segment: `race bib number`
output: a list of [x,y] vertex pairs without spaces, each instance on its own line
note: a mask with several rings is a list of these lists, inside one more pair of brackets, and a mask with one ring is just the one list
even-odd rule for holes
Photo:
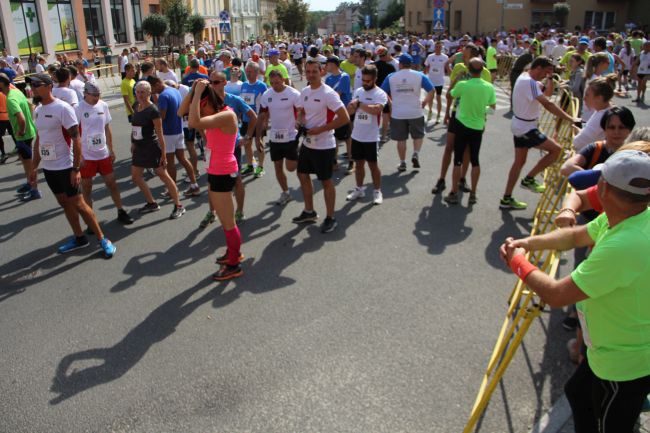
[[242,93],[241,96],[244,101],[249,105],[254,105],[255,95],[251,93]]
[[404,93],[413,93],[416,91],[415,90],[412,85],[411,85],[407,83],[405,84],[397,84],[396,87],[397,92]]
[[87,139],[87,143],[88,147],[92,150],[100,151],[106,148],[106,143],[105,139],[104,134],[93,134],[95,135],[90,135]]
[[40,143],[40,150],[41,158],[46,161],[52,161],[57,159],[56,153],[55,144],[51,143]]
[[355,116],[355,121],[359,124],[367,125],[371,124],[371,117],[369,113],[362,111],[358,111]]
[[132,138],[135,140],[142,140],[143,138],[142,127],[138,126],[133,126],[132,129]]
[[288,141],[289,133],[288,129],[274,129],[270,131],[270,138],[271,136],[273,142],[286,142]]
[[431,68],[432,73],[436,74],[440,72],[440,69],[436,68],[431,67],[433,68]]
[[412,52],[411,50],[411,55],[416,56],[418,55],[418,51],[414,50]]
[[586,320],[584,316],[584,313],[578,309],[577,312],[583,335],[583,339],[585,344],[588,348],[593,348],[593,346],[590,337],[589,330],[587,326]]

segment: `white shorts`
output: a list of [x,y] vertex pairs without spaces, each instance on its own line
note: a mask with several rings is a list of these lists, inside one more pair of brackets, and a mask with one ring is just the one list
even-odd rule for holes
[[186,147],[183,133],[173,135],[164,135],[165,147],[165,153],[173,153],[177,150],[182,150],[186,149]]

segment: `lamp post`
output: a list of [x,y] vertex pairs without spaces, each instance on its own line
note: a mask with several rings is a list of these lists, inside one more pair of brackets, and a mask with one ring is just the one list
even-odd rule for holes
[[452,1],[454,0],[447,0],[448,6],[449,4],[448,11],[447,24],[447,28],[448,38],[451,34],[451,23],[452,13],[451,15],[452,9]]

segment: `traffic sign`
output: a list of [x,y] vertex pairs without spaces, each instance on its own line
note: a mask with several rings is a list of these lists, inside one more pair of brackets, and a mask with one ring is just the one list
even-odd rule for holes
[[226,10],[222,10],[219,14],[220,20],[225,22],[229,22],[230,20],[229,12]]
[[523,9],[523,3],[507,3],[504,5],[505,9],[515,9],[519,10]]
[[435,8],[433,14],[433,21],[443,21],[444,23],[444,16],[445,14],[444,9],[439,8]]
[[444,29],[443,22],[441,21],[434,21],[433,30],[436,31],[443,31]]
[[369,29],[370,25],[370,15],[365,15],[365,25],[366,29]]
[[437,8],[444,9],[445,5],[445,0],[434,0],[434,8]]
[[222,33],[231,33],[230,23],[228,22],[220,22],[219,25],[219,31]]

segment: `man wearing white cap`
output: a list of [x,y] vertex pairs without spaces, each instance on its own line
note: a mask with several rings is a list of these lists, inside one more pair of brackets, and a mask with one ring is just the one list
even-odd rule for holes
[[[508,237],[500,249],[501,256],[522,281],[539,295],[545,303],[557,308],[576,303],[587,350],[586,356],[565,386],[565,392],[571,406],[576,432],[602,432],[611,431],[631,433],[650,389],[650,292],[647,288],[650,272],[650,155],[636,150],[625,150],[614,153],[603,165],[598,185],[598,195],[605,212],[588,224],[556,230],[547,234],[516,240]],[[540,250],[565,250],[585,246],[593,247],[591,254],[570,275],[558,280],[540,271],[525,258],[526,252]]]

